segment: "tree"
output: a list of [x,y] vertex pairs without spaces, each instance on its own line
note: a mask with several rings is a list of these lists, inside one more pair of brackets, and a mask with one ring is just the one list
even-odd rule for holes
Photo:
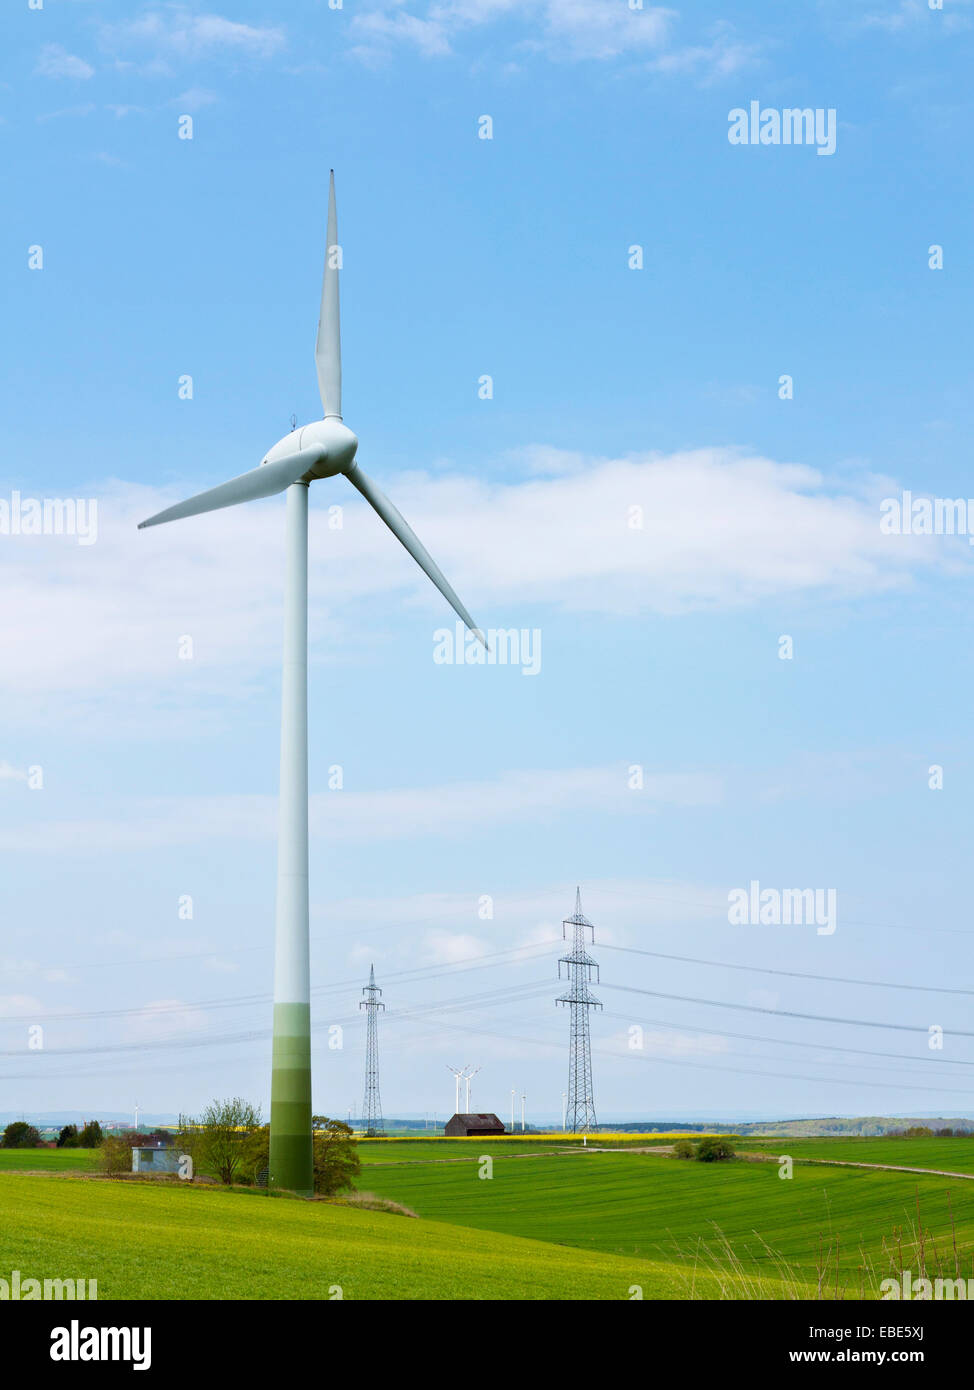
[[692,1141],[687,1138],[680,1138],[674,1145],[673,1151],[676,1158],[681,1159],[692,1159],[695,1155],[695,1147]]
[[250,1167],[255,1132],[261,1128],[260,1110],[241,1098],[213,1101],[198,1120],[181,1119],[176,1141],[183,1152],[190,1153],[196,1170],[213,1172],[225,1185],[232,1185],[239,1171]]
[[705,1162],[720,1161],[734,1157],[735,1151],[730,1141],[722,1136],[713,1135],[702,1138],[697,1146],[696,1156],[698,1160]]
[[78,1139],[78,1146],[84,1148],[96,1148],[100,1146],[103,1140],[103,1131],[97,1119],[86,1123]]
[[131,1147],[124,1137],[109,1135],[102,1142],[99,1152],[99,1164],[102,1171],[110,1175],[131,1171],[132,1161]]
[[7,1125],[3,1133],[2,1147],[10,1149],[35,1148],[41,1146],[41,1137],[39,1132],[35,1127],[24,1121],[18,1121]]
[[258,1186],[265,1185],[269,1161],[270,1128],[268,1124],[264,1124],[251,1131],[243,1146],[240,1175],[243,1180]]
[[354,1180],[360,1172],[360,1162],[352,1129],[343,1122],[323,1116],[312,1116],[312,1129],[315,1191],[320,1195],[330,1196],[354,1186]]
[[71,1148],[78,1147],[78,1133],[77,1126],[72,1123],[63,1127],[60,1131],[56,1144],[58,1148]]

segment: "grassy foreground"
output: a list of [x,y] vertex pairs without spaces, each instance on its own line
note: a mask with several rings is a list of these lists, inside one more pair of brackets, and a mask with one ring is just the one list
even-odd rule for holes
[[358,1186],[415,1211],[422,1218],[164,1181],[110,1181],[86,1176],[98,1155],[80,1150],[0,1151],[0,1275],[18,1268],[23,1276],[97,1278],[101,1298],[323,1298],[372,1299],[628,1299],[637,1285],[645,1298],[848,1298],[876,1295],[880,1280],[907,1268],[933,1276],[974,1276],[974,1180],[878,1169],[822,1166],[802,1158],[974,1171],[971,1141],[826,1138],[746,1141],[746,1149],[793,1156],[793,1175],[782,1180],[777,1162],[737,1160],[708,1165],[655,1153],[605,1152],[502,1141],[365,1141],[359,1146],[364,1168]]
[[[693,1268],[721,1269],[737,1280],[786,1277],[797,1291],[822,1285],[829,1295],[866,1296],[899,1267],[917,1268],[921,1258],[932,1271],[939,1259],[944,1276],[955,1273],[954,1242],[961,1274],[974,1276],[974,1182],[933,1176],[795,1164],[791,1179],[780,1179],[777,1163],[737,1161],[715,1164],[623,1153],[541,1157],[534,1162],[496,1158],[491,1179],[480,1179],[478,1163],[371,1168],[367,1180],[377,1194],[409,1206],[423,1218],[498,1232],[509,1232],[627,1257],[660,1260],[689,1276]],[[916,1234],[921,1226],[927,1232],[921,1257]]]
[[[686,1296],[682,1278],[664,1263],[566,1248],[517,1237],[323,1203],[308,1203],[185,1185],[76,1180],[69,1177],[0,1175],[0,1271],[20,1270],[23,1277],[96,1278],[100,1299],[329,1299],[338,1287],[344,1299],[529,1300],[628,1300],[631,1286],[638,1283],[646,1299]],[[704,1279],[697,1296],[719,1297],[717,1281]]]

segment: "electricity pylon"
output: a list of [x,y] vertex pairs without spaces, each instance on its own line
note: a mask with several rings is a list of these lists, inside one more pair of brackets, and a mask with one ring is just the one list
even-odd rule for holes
[[563,920],[563,937],[568,937],[568,927],[572,926],[572,950],[559,960],[559,979],[563,978],[561,967],[565,964],[569,987],[556,1003],[571,1006],[571,1023],[569,1077],[566,1123],[567,1132],[589,1132],[597,1129],[592,1074],[589,1009],[604,1007],[589,991],[588,985],[593,979],[598,982],[598,965],[585,951],[585,928],[590,930],[594,944],[594,927],[582,913],[579,888],[577,889],[574,915]]
[[383,992],[375,983],[373,965],[370,969],[370,984],[361,991],[367,997],[360,1002],[360,1008],[366,1008],[367,1017],[366,1078],[362,1117],[363,1126],[367,1135],[372,1136],[382,1133],[383,1124],[379,1085],[378,1064],[377,1013],[386,1006],[377,998]]

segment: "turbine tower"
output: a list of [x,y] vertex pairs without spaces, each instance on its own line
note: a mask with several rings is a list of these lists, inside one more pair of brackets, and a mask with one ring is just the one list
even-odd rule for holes
[[405,519],[356,463],[357,437],[342,421],[339,286],[340,259],[333,171],[330,177],[325,265],[315,355],[323,418],[293,430],[266,453],[257,467],[140,522],[139,529],[286,492],[284,621],[278,859],[270,1132],[269,1187],[313,1195],[308,866],[308,759],[307,736],[308,495],[311,482],[342,474],[358,490],[485,647],[485,638]]
[[458,1069],[448,1066],[448,1069],[454,1074],[456,1082],[455,1114],[460,1114],[460,1085],[465,1075],[466,1067]]
[[366,1078],[363,1108],[363,1126],[368,1137],[380,1134],[383,1128],[378,1072],[377,1012],[386,1006],[377,998],[383,991],[375,985],[374,966],[370,966],[370,984],[361,991],[367,997],[360,1002],[360,1008],[366,1008],[367,1016]]
[[574,915],[563,921],[563,936],[567,938],[569,925],[572,929],[572,950],[559,960],[559,979],[563,978],[561,967],[565,965],[569,988],[555,1003],[571,1005],[571,1025],[568,1097],[566,1109],[566,1128],[568,1132],[588,1132],[597,1128],[592,1077],[589,1009],[602,1008],[602,1004],[589,992],[588,985],[593,979],[598,981],[598,965],[585,951],[585,929],[589,928],[594,943],[594,927],[582,913],[579,888],[577,889]]

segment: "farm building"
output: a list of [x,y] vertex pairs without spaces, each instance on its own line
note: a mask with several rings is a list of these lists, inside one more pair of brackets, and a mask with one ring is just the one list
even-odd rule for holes
[[479,1113],[475,1114],[455,1114],[445,1125],[445,1135],[449,1137],[484,1136],[500,1135],[506,1133],[505,1127],[496,1115],[491,1113]]
[[176,1173],[179,1169],[181,1154],[173,1147],[155,1144],[147,1146],[132,1147],[132,1172],[147,1174]]

